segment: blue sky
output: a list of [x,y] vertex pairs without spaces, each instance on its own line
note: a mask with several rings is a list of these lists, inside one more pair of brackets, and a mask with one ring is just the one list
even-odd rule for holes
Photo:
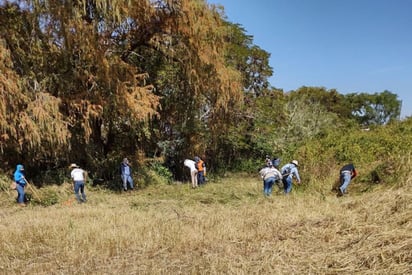
[[219,4],[223,6],[229,21],[242,25],[248,34],[254,36],[254,43],[271,54],[270,63],[275,73],[270,79],[271,85],[286,92],[304,86],[315,86],[335,89],[342,94],[355,92],[378,93],[387,90],[397,95],[402,102],[402,117],[412,116],[412,0],[254,0],[206,0],[210,4]]

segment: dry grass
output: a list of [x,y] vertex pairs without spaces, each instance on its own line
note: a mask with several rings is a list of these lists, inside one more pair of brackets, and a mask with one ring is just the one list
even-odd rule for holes
[[3,205],[0,211],[0,274],[303,274],[412,274],[412,185],[409,177],[406,184],[396,189],[381,188],[361,195],[355,194],[342,198],[337,198],[332,194],[294,192],[291,196],[275,195],[270,198],[263,198],[260,180],[239,175],[234,175],[227,179],[209,184],[196,190],[189,189],[188,184],[164,185],[145,189],[126,194],[115,194],[88,188],[87,192],[89,200],[87,204],[77,205],[68,200],[50,207],[32,206],[22,209],[12,203],[14,195],[3,192],[0,197]]

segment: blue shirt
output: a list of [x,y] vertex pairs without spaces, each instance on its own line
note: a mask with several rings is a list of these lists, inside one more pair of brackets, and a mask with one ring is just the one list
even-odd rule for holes
[[122,163],[121,166],[121,172],[122,176],[130,176],[131,174],[131,167],[128,165],[124,163]]
[[283,176],[283,178],[292,178],[294,175],[298,182],[300,182],[300,177],[296,165],[292,163],[289,163],[285,165],[281,168],[281,173]]
[[14,181],[18,184],[24,186],[26,185],[26,182],[24,178],[24,173],[22,171],[23,165],[19,164],[16,167],[16,171],[14,173]]

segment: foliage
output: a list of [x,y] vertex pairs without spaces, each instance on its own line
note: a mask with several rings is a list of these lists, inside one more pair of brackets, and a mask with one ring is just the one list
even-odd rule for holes
[[354,93],[346,95],[345,98],[346,103],[349,107],[352,113],[353,117],[357,120],[359,124],[366,126],[373,125],[383,125],[394,121],[399,120],[401,109],[401,101],[397,99],[397,95],[386,90],[381,93],[368,94],[364,93]]
[[312,140],[299,147],[295,152],[295,157],[304,161],[301,167],[305,174],[309,176],[308,180],[309,184],[314,181],[320,180],[324,181],[331,173],[338,177],[338,172],[341,166],[347,163],[354,163],[358,168],[359,174],[358,181],[367,185],[363,186],[373,185],[377,183],[394,184],[401,184],[403,179],[407,177],[409,171],[405,170],[407,166],[406,163],[410,163],[412,131],[412,120],[408,119],[404,121],[374,128],[367,131],[356,128],[350,129],[346,128],[331,132],[326,136],[322,138]]
[[[185,178],[183,160],[198,155],[205,159],[209,171],[217,173],[240,169],[253,170],[253,165],[260,162],[266,154],[280,156],[285,160],[293,157],[310,140],[330,137],[338,129],[345,128],[347,132],[359,125],[385,125],[397,121],[401,105],[395,95],[388,91],[373,95],[359,94],[341,95],[335,89],[330,90],[320,87],[303,87],[289,93],[270,87],[267,79],[274,73],[268,62],[270,54],[253,43],[253,36],[246,34],[246,30],[238,24],[229,22],[222,8],[207,4],[205,0],[149,1],[144,0],[122,1],[88,1],[64,2],[27,0],[23,1],[1,1],[0,9],[0,159],[9,171],[17,163],[24,163],[31,177],[43,181],[38,185],[61,183],[64,177],[46,171],[64,170],[71,161],[85,168],[93,179],[104,181],[110,187],[117,187],[118,164],[125,155],[141,170],[144,184]],[[360,146],[348,153],[343,144],[337,145],[330,157],[339,162],[349,158],[349,154],[361,154],[361,147],[369,146],[359,139]],[[160,158],[166,160],[153,166],[144,159]]]

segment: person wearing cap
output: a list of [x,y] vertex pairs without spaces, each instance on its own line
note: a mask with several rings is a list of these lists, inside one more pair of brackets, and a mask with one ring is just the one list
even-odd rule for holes
[[283,177],[282,181],[284,186],[284,192],[285,194],[289,194],[291,192],[292,188],[292,184],[293,178],[296,178],[297,183],[300,185],[301,181],[298,170],[298,160],[294,160],[289,163],[285,165],[281,168],[281,173]]
[[184,162],[184,166],[188,167],[190,170],[191,180],[192,188],[197,188],[198,186],[198,181],[197,177],[198,171],[196,167],[196,162],[193,160],[189,159],[185,159]]
[[73,181],[74,187],[74,191],[77,201],[80,203],[86,202],[86,195],[84,190],[85,186],[86,176],[86,172],[77,165],[73,163],[70,166],[71,170],[72,168],[71,174],[70,174]]
[[131,191],[132,190],[134,189],[134,184],[132,176],[132,168],[131,168],[127,158],[124,158],[121,164],[121,177],[123,185],[123,190],[126,191],[128,190],[128,184]]
[[18,194],[17,199],[17,203],[21,206],[23,207],[26,206],[25,201],[24,203],[25,193],[25,187],[27,182],[26,181],[24,174],[24,167],[22,164],[18,164],[16,167],[16,169],[13,175],[14,176],[14,180],[16,184],[16,190]]
[[265,196],[270,196],[272,193],[272,188],[276,180],[277,181],[278,181],[282,179],[282,175],[279,170],[277,170],[274,166],[272,162],[267,162],[268,167],[265,167],[261,169],[259,173],[261,177],[263,180],[263,191]]
[[340,186],[338,189],[338,196],[342,196],[347,193],[346,191],[352,179],[356,177],[357,176],[357,172],[354,165],[351,163],[344,165],[340,170]]

